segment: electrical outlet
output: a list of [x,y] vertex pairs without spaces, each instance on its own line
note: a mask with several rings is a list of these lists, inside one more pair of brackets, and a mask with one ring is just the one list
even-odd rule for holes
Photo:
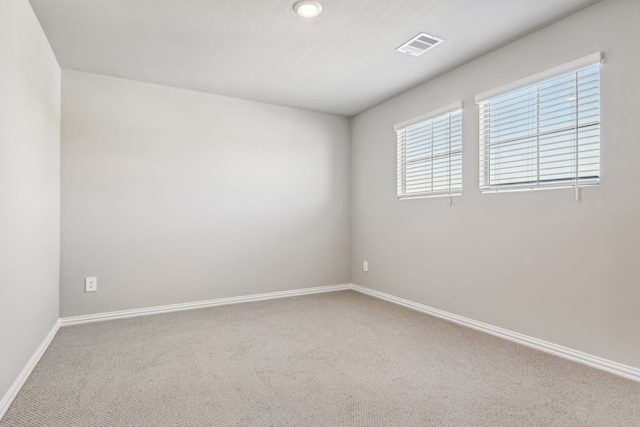
[[363,272],[368,272],[368,261],[364,260],[366,261],[363,261]]
[[85,278],[85,292],[93,292],[97,291],[97,277],[89,277]]

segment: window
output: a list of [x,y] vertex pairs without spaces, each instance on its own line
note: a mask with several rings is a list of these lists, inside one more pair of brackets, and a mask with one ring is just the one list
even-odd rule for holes
[[600,90],[599,67],[601,55],[598,53],[537,75],[530,78],[475,98],[480,107],[480,191],[490,191],[570,187],[577,187],[598,184],[600,174]]
[[462,180],[461,176],[462,154],[461,103],[457,103],[407,121],[394,126],[397,136],[397,196],[401,199],[410,198],[460,195],[462,190]]

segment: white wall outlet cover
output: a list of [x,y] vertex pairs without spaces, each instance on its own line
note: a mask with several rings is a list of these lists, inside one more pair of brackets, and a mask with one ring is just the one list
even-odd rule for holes
[[85,278],[85,292],[93,292],[97,291],[97,277],[89,277]]
[[364,272],[368,272],[368,261],[363,261],[363,270]]

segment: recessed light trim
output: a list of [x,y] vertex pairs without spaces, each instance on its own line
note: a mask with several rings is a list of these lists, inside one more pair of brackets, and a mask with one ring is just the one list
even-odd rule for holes
[[428,50],[445,41],[444,40],[434,36],[424,33],[420,33],[396,49],[397,51],[408,54],[412,56],[419,56]]
[[312,1],[304,0],[306,1],[301,1],[295,4],[294,8],[299,15],[304,18],[312,18],[317,16],[322,12],[322,7],[318,2]]

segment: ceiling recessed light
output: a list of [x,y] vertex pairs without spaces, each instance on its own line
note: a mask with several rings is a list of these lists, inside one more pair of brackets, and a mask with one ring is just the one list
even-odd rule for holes
[[305,1],[307,0],[296,3],[294,7],[297,13],[302,17],[307,18],[311,18],[319,15],[322,10],[322,6],[318,3],[314,1]]

